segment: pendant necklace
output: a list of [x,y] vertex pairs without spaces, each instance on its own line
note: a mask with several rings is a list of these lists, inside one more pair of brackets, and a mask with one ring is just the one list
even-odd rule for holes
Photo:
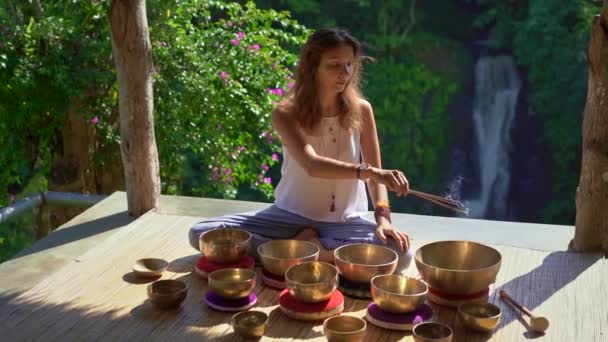
[[[335,155],[335,159],[339,161],[340,153],[341,140],[340,138],[339,121],[336,125],[336,133],[333,137],[333,130],[334,132],[333,124],[334,123],[330,124],[329,131],[329,137],[337,148]],[[335,197],[336,185],[335,180],[332,180],[331,189],[331,203],[329,207],[329,212],[335,212],[336,208],[335,203]],[[322,137],[323,144],[325,148],[325,153],[327,153],[328,157],[332,157],[329,154],[329,150],[326,143],[325,136]]]

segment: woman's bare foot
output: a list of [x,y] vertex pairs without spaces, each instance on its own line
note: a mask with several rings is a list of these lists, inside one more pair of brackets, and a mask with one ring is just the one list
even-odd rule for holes
[[298,232],[292,239],[299,240],[309,241],[314,239],[318,239],[319,235],[315,229],[311,228],[304,228]]
[[318,260],[323,262],[334,263],[334,259],[333,250],[328,250],[324,248],[319,239],[319,235],[315,229],[311,228],[304,228],[298,232],[293,238],[297,240],[302,240],[311,242],[317,245],[320,249],[319,256]]
[[310,241],[316,244],[319,248],[320,249],[318,262],[319,261],[326,262],[333,264],[334,264],[334,255],[333,250],[329,250],[325,249],[318,238],[315,238],[311,240]]

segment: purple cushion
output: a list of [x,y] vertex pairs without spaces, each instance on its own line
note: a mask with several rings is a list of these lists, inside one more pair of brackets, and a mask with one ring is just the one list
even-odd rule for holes
[[254,291],[247,297],[239,299],[227,299],[220,296],[211,291],[207,291],[205,297],[206,301],[210,302],[210,303],[220,307],[233,308],[238,308],[243,307],[255,302],[257,297]]
[[371,303],[367,309],[369,315],[376,319],[384,322],[400,324],[415,324],[423,322],[428,320],[432,317],[433,313],[432,309],[428,304],[424,304],[419,308],[416,311],[405,314],[396,314],[387,312],[383,310],[375,303]]

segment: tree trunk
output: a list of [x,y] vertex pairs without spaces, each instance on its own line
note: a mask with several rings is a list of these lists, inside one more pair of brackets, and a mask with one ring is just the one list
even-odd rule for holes
[[158,154],[154,131],[153,106],[153,89],[152,85],[154,70],[146,13],[146,7],[145,0],[112,0],[109,13],[113,53],[117,71],[119,90],[119,110],[120,116],[121,150],[128,201],[129,214],[138,216],[149,210],[157,207],[160,194],[160,183]]
[[582,166],[578,189],[576,195],[576,227],[574,239],[570,243],[570,249],[581,252],[594,252],[601,251],[608,255],[608,0],[604,0],[602,14],[594,18],[591,31],[591,36],[587,52],[587,57],[589,66],[588,79],[588,91],[584,113],[583,126]]

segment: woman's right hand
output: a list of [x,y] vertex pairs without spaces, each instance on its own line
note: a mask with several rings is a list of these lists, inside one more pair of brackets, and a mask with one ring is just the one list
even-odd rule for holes
[[409,191],[409,183],[407,179],[403,173],[399,170],[395,170],[381,169],[373,167],[369,169],[370,173],[370,179],[380,184],[384,184],[389,190],[395,192],[399,196],[405,196]]

